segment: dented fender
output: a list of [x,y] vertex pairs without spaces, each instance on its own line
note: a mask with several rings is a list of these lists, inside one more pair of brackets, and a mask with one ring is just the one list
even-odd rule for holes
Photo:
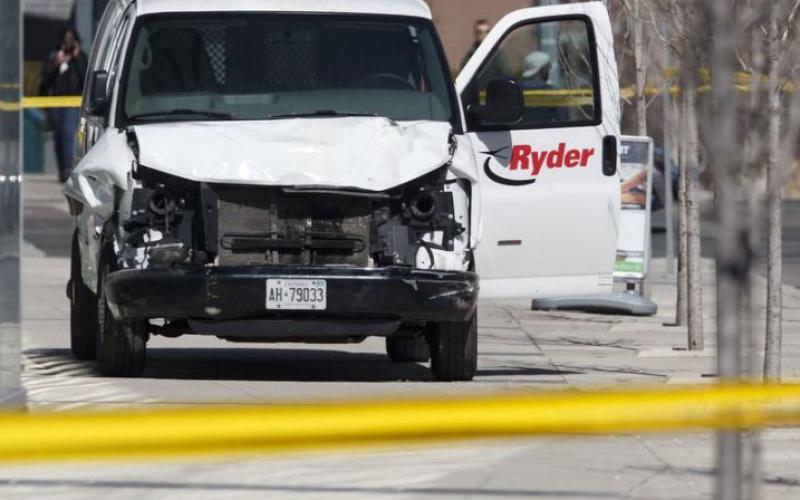
[[470,224],[469,245],[470,249],[474,249],[479,245],[482,228],[481,203],[481,187],[478,175],[478,167],[473,150],[473,145],[468,135],[455,135],[456,146],[450,169],[454,176],[460,178],[468,180],[471,185],[470,214]]
[[135,163],[135,158],[128,144],[125,132],[114,129],[108,129],[77,165],[65,184],[63,191],[66,197],[71,200],[72,213],[75,217],[82,263],[82,275],[84,283],[95,292],[97,288],[97,268],[102,242],[102,233],[105,225],[115,212],[115,189],[128,190],[132,181],[130,175]]

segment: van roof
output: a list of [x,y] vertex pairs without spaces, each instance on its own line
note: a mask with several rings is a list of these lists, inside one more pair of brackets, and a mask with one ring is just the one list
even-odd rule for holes
[[135,0],[137,4],[137,15],[162,13],[193,12],[329,12],[338,13],[374,14],[408,16],[431,19],[431,12],[424,0]]

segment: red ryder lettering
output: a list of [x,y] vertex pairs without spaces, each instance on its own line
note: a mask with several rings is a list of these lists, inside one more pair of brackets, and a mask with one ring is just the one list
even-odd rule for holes
[[557,149],[553,150],[535,151],[530,145],[517,145],[512,147],[510,163],[510,170],[531,170],[533,176],[537,176],[541,170],[546,165],[549,169],[567,167],[565,168],[587,167],[589,159],[595,154],[595,149],[591,148],[587,149],[567,148],[566,143],[560,143]]

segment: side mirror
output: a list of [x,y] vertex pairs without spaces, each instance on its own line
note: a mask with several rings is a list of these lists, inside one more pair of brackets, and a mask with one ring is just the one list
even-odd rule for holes
[[92,73],[89,84],[90,84],[88,99],[89,99],[89,112],[93,115],[101,115],[105,113],[108,105],[108,94],[107,90],[108,78],[108,72],[104,70],[99,70]]
[[524,98],[523,93],[517,82],[511,79],[500,78],[492,80],[488,83],[486,93],[486,105],[471,106],[469,112],[472,118],[484,124],[513,124],[518,122],[522,119],[524,110]]

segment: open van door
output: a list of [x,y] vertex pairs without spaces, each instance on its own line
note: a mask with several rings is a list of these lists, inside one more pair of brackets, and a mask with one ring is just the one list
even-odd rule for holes
[[[610,292],[613,285],[612,273],[616,250],[620,199],[618,174],[619,90],[611,24],[606,10],[601,1],[524,9],[507,15],[494,28],[464,68],[456,83],[466,115],[467,130],[478,164],[481,195],[481,236],[474,260],[481,277],[481,296],[491,298],[517,297],[532,298]],[[522,95],[517,117],[505,122],[487,111],[487,98],[504,84]]]

